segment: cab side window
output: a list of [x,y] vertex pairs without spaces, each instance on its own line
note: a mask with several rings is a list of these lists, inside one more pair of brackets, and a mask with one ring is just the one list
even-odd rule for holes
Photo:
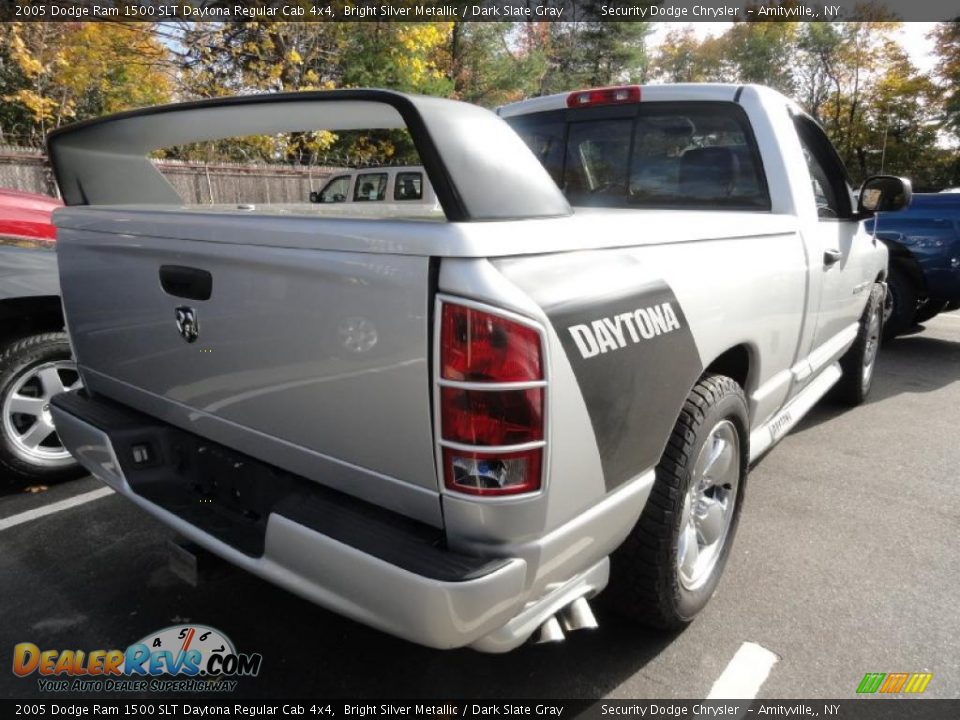
[[423,196],[423,180],[422,173],[418,172],[401,172],[396,174],[394,192],[394,200],[399,201],[420,200]]
[[358,175],[356,181],[354,192],[354,201],[383,201],[386,195],[387,181],[388,177],[386,173],[368,173]]
[[849,218],[852,214],[851,194],[846,171],[841,160],[824,132],[811,118],[797,115],[794,120],[810,176],[818,213],[821,219]]
[[342,202],[346,201],[349,191],[351,177],[348,174],[332,178],[319,194],[319,202],[324,203],[329,203]]

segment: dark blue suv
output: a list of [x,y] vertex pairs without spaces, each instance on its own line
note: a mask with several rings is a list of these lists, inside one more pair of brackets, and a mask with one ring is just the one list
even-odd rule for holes
[[865,223],[867,229],[872,230],[875,222],[877,237],[888,246],[890,253],[890,266],[886,313],[885,336],[889,338],[901,333],[914,324],[924,322],[944,310],[960,308],[960,193],[941,193],[937,194],[915,194],[909,207],[897,213],[881,213]]

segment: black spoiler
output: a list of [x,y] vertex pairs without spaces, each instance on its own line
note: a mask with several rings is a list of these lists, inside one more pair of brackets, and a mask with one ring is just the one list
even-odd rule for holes
[[147,156],[152,150],[199,141],[254,134],[269,134],[300,130],[331,130],[407,128],[447,218],[452,221],[499,220],[570,215],[571,209],[556,185],[519,136],[493,112],[465,103],[432,97],[408,95],[386,90],[333,90],[218,98],[130,111],[66,126],[49,133],[46,146],[65,205],[182,204],[179,196]]

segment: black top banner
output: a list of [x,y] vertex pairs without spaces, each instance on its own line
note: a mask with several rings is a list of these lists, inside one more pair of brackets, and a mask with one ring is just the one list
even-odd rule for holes
[[772,0],[768,2],[746,2],[742,0],[512,0],[229,0],[0,0],[0,21],[124,21],[161,22],[180,21],[213,22],[262,21],[304,22],[359,21],[398,22],[463,21],[486,22],[621,22],[652,21],[712,22],[721,21],[796,21],[817,22],[874,19],[881,15],[904,21],[945,21],[960,18],[960,3],[955,0],[877,0],[866,6],[859,0]]

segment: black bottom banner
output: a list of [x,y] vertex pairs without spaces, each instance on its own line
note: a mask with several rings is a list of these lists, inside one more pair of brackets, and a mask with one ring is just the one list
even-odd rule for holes
[[255,700],[229,701],[213,698],[196,699],[130,700],[112,699],[0,700],[0,717],[68,718],[81,717],[138,717],[199,718],[219,716],[261,717],[382,718],[441,720],[460,720],[464,718],[577,718],[581,720],[616,720],[620,718],[692,719],[711,718],[841,718],[845,720],[953,720],[960,717],[960,700],[877,698],[818,700],[566,700],[455,701],[316,700]]

